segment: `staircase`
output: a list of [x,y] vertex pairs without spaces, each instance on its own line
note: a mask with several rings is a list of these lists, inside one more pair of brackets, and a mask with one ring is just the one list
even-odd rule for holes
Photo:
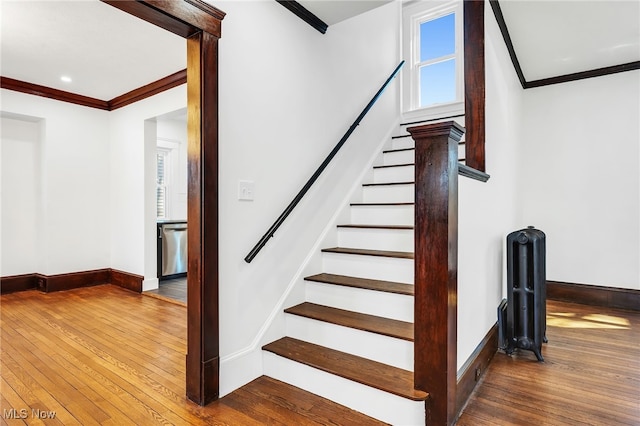
[[427,393],[415,390],[413,377],[414,247],[414,157],[413,138],[401,136],[392,139],[390,148],[383,151],[381,164],[374,167],[371,182],[362,185],[362,201],[350,205],[350,223],[338,224],[338,247],[322,249],[323,272],[305,278],[306,302],[285,309],[287,336],[263,346],[264,374],[324,397],[380,420],[396,425],[424,425]]

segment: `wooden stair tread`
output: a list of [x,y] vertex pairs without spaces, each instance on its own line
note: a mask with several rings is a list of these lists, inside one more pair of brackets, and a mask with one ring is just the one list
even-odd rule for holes
[[415,150],[415,148],[402,148],[400,149],[394,149],[384,150],[383,153],[392,153],[397,152],[408,151]]
[[335,247],[333,248],[326,248],[321,250],[322,252],[344,254],[365,255],[383,257],[399,258],[408,259],[414,259],[414,252],[390,251],[363,249],[353,248]]
[[415,163],[401,163],[403,164],[384,165],[374,166],[373,169],[391,168],[396,167],[402,167],[415,166]]
[[344,228],[367,229],[380,229],[401,230],[413,230],[415,226],[407,225],[384,225],[362,224],[342,224],[336,226],[339,228]]
[[428,393],[413,389],[414,383],[413,372],[401,369],[371,360],[310,343],[288,337],[285,337],[266,345],[261,349],[292,360],[347,379],[405,398],[416,401],[424,401],[429,397]]
[[382,202],[366,203],[361,202],[357,203],[350,203],[351,206],[413,206],[416,204],[413,202]]
[[356,312],[331,307],[308,302],[304,302],[300,304],[284,310],[285,313],[301,316],[329,323],[364,331],[413,342],[414,338],[413,324],[409,322],[397,320]]
[[305,280],[349,287],[399,294],[414,296],[414,286],[410,284],[395,282],[369,279],[333,274],[322,273],[304,278]]
[[416,182],[410,181],[406,181],[408,182],[398,182],[378,183],[367,183],[362,185],[366,187],[369,186],[384,186],[403,185],[412,185]]

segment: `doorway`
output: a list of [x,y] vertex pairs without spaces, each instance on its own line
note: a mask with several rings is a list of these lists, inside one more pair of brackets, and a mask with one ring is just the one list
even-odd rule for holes
[[221,22],[226,14],[209,4],[198,0],[175,2],[148,2],[104,0],[108,4],[187,39],[188,143],[188,271],[188,315],[186,370],[186,394],[189,399],[201,405],[205,405],[219,397],[219,357],[218,249],[218,41],[221,36]]
[[147,254],[156,260],[157,286],[145,290],[143,294],[185,306],[187,302],[187,234],[188,230],[187,215],[188,188],[187,179],[187,107],[161,115],[150,121],[149,132],[145,136],[145,149],[153,151],[144,155],[156,159],[148,164],[155,174],[155,179],[151,188],[147,185],[144,191],[154,197],[155,220],[146,226],[155,229],[156,238]]

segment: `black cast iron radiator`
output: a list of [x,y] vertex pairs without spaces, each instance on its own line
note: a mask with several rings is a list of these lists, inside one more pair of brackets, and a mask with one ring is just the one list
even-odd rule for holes
[[[510,355],[517,348],[533,351],[539,361],[544,361],[541,352],[542,342],[546,343],[546,277],[545,254],[545,233],[531,226],[511,233],[507,237],[507,288],[506,321],[503,316],[500,322],[503,329],[502,335],[505,341],[504,350]],[[502,308],[504,313],[504,304],[500,304]]]

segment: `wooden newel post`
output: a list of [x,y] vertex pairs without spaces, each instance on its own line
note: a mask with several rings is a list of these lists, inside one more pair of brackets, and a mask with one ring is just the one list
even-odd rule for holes
[[450,425],[455,419],[457,368],[457,276],[458,218],[458,144],[464,132],[463,128],[453,121],[415,127],[407,129],[415,141],[415,303],[414,379],[415,388],[430,393],[430,398],[427,404],[427,424],[432,425]]

